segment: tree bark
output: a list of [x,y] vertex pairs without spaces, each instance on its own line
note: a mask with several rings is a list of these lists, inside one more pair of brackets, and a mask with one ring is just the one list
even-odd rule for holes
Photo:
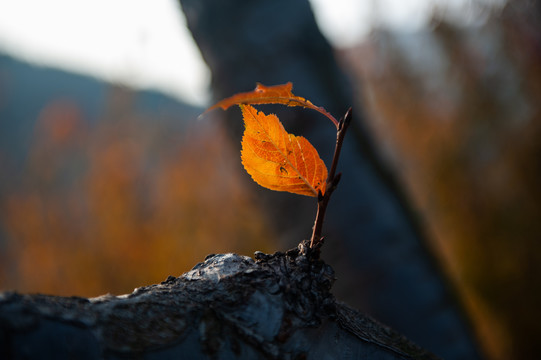
[[[351,305],[389,324],[426,348],[447,359],[478,359],[479,355],[468,323],[442,272],[426,244],[426,240],[409,203],[391,173],[380,160],[364,124],[362,106],[358,105],[353,108],[354,120],[344,144],[338,170],[343,172],[341,182],[329,205],[323,234],[327,240],[323,252],[330,263],[342,276],[336,290],[337,296]],[[353,96],[347,80],[334,59],[332,49],[317,28],[309,3],[305,0],[179,0],[187,19],[188,26],[212,74],[212,89],[216,101],[237,93],[253,89],[257,81],[269,86],[293,81],[294,93],[324,107],[336,117],[340,117],[353,102]],[[258,189],[254,187],[279,238],[289,247],[300,238],[308,238],[317,206],[311,199]],[[328,165],[335,140],[333,125],[324,118],[307,110],[291,110],[279,115],[288,131],[308,138]],[[240,114],[232,109],[223,115],[239,144],[242,123]]]
[[0,359],[100,359],[140,358],[145,359],[260,359],[436,359],[433,355],[410,342],[401,335],[335,300],[330,290],[335,279],[333,268],[316,258],[305,241],[286,253],[265,254],[257,252],[254,259],[234,254],[209,255],[204,262],[177,278],[171,276],[162,283],[135,289],[132,294],[120,296],[107,295],[95,298],[62,297],[8,293],[0,293]]

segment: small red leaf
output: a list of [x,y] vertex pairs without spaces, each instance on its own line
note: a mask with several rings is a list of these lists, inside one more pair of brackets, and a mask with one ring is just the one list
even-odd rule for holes
[[256,89],[250,92],[239,93],[221,101],[207,109],[207,112],[220,107],[224,110],[228,109],[230,106],[244,104],[281,104],[289,106],[299,106],[315,110],[326,116],[328,118],[338,127],[338,123],[336,119],[322,107],[318,107],[309,101],[292,93],[292,82],[285,83],[287,84],[272,86],[265,86],[261,84],[257,84]]

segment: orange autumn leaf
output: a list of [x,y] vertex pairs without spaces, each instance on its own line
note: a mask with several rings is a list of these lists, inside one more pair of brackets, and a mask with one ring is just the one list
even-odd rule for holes
[[259,185],[272,190],[289,192],[302,195],[317,196],[319,191],[324,195],[327,176],[326,166],[319,156],[316,149],[303,137],[287,133],[275,114],[266,115],[262,112],[258,112],[253,106],[240,104],[245,125],[245,131],[243,135],[241,157],[244,168]]
[[239,93],[221,101],[207,109],[207,112],[220,107],[225,110],[234,105],[249,104],[281,104],[289,106],[299,106],[315,110],[328,117],[338,128],[338,123],[336,119],[322,107],[317,106],[304,98],[292,94],[292,83],[289,82],[285,84],[272,86],[265,86],[258,83],[255,89],[250,92]]

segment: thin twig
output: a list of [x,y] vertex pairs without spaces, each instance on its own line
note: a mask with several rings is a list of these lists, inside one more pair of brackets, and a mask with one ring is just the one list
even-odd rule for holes
[[341,175],[340,173],[336,174],[337,165],[340,154],[343,141],[348,127],[351,122],[352,114],[352,110],[351,107],[340,121],[338,125],[336,144],[331,166],[326,183],[326,189],[324,194],[319,193],[318,200],[318,204],[316,218],[310,243],[310,248],[313,249],[320,245],[322,238],[321,236],[325,213],[328,203],[333,192],[338,184]]

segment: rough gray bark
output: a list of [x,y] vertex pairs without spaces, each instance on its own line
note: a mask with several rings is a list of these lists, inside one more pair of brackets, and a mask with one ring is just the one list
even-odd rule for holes
[[[441,272],[426,246],[424,237],[409,205],[393,178],[378,159],[369,134],[365,129],[361,106],[354,106],[354,130],[349,133],[344,144],[338,170],[343,172],[342,180],[330,204],[324,230],[327,240],[325,256],[343,277],[336,290],[337,296],[357,308],[389,324],[426,348],[447,359],[475,359],[479,357],[470,329]],[[306,98],[339,117],[354,103],[351,91],[333,56],[332,49],[318,30],[308,0],[180,0],[190,30],[212,72],[212,90],[217,101],[237,93],[253,89],[257,81],[270,86],[293,81],[295,94]],[[289,246],[300,238],[309,238],[315,212],[315,202],[301,197],[254,189],[269,212],[269,218],[281,239]],[[335,139],[334,127],[326,119],[306,110],[290,110],[279,116],[289,132],[308,137],[328,165]],[[240,141],[241,120],[238,112],[231,110],[224,115]]]
[[96,298],[61,297],[38,295],[0,294],[0,359],[100,359],[140,358],[145,359],[376,359],[436,359],[433,355],[413,344],[399,334],[335,300],[330,290],[335,279],[333,269],[315,257],[307,247],[308,242],[302,242],[297,249],[271,255],[256,252],[255,259],[234,254],[209,255],[206,260],[178,278],[171,276],[160,284],[139,288],[129,295],[119,296],[106,295]]

